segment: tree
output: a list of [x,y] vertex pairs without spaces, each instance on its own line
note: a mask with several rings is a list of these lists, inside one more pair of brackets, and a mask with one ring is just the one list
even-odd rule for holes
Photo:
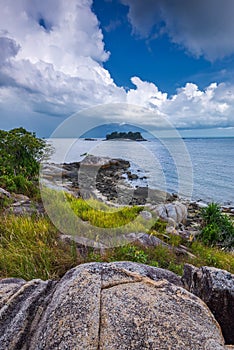
[[16,128],[9,131],[0,130],[0,186],[12,192],[22,193],[32,196],[38,193],[39,190],[38,185],[38,178],[40,162],[45,155],[50,153],[51,149],[47,144],[45,140],[36,137],[35,133],[30,132],[21,127],[20,128]]
[[9,131],[0,130],[0,152],[1,156],[0,163],[0,175],[24,175],[27,179],[31,179],[35,177],[39,170],[39,163],[45,153],[47,146],[46,141],[42,139],[36,137],[35,133],[28,132],[24,128],[20,127],[21,128],[16,128]]

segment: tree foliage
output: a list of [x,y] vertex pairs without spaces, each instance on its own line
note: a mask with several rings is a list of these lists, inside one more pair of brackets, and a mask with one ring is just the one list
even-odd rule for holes
[[21,127],[22,128],[17,128],[7,131],[0,130],[0,151],[1,155],[0,164],[0,175],[23,175],[29,179],[33,178],[38,172],[39,168],[39,163],[43,156],[46,148],[46,141],[42,139],[36,137],[35,133],[30,132]]
[[16,128],[9,131],[0,130],[0,186],[7,188],[9,190],[17,191],[17,189],[27,187],[30,181],[36,179],[39,172],[39,165],[42,158],[49,149],[45,140],[36,137],[36,134],[28,131],[21,127],[20,128]]
[[216,245],[221,247],[228,248],[234,247],[234,228],[233,223],[230,217],[225,214],[223,214],[219,205],[215,203],[211,203],[205,208],[203,208],[201,212],[203,220],[202,228],[200,236],[202,240],[205,244],[212,245]]
[[107,134],[106,137],[107,140],[116,139],[129,139],[139,141],[143,141],[145,140],[142,136],[140,132],[133,132],[129,131],[128,133],[126,132],[119,132],[115,131],[110,134]]

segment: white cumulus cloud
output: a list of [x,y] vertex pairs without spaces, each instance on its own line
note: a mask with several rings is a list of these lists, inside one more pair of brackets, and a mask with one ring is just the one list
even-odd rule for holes
[[172,96],[169,96],[165,93],[160,92],[155,84],[141,81],[140,79],[135,77],[131,81],[136,85],[136,89],[129,90],[127,94],[127,103],[140,104],[155,112],[155,115],[161,115],[167,118],[177,128],[223,127],[234,126],[234,86],[230,86],[223,83],[222,84],[212,83],[204,90],[200,90],[196,84],[192,83],[188,83],[183,87],[177,90],[176,94]]
[[35,111],[47,114],[64,116],[83,108],[97,103],[122,101],[125,97],[125,92],[123,88],[117,87],[107,70],[101,65],[109,58],[109,53],[105,51],[103,37],[96,15],[91,10],[92,1],[88,0],[60,0],[40,1],[20,0],[16,2],[12,0],[0,0],[0,77],[2,86],[14,95],[16,90],[18,95]]
[[[117,102],[143,106],[151,111],[149,119],[140,122],[155,125],[159,115],[168,118],[177,128],[234,127],[234,85],[213,83],[203,90],[193,83],[189,83],[177,90],[176,94],[170,96],[165,92],[160,91],[154,83],[145,81],[136,76],[130,80],[136,87],[127,91],[122,87],[117,86],[113,80],[108,70],[103,67],[104,62],[109,58],[110,53],[105,50],[104,39],[98,20],[92,9],[92,0],[87,0],[33,0],[0,0],[0,128],[8,128],[12,126],[21,125],[38,130],[45,135],[55,127],[67,116],[84,108],[99,104],[113,103]],[[127,0],[123,0],[130,8],[129,17],[135,29],[141,31],[142,35],[147,36],[155,24],[155,9],[160,7],[169,16],[173,1],[154,1],[147,0],[143,2]],[[114,110],[109,112],[114,118],[121,114],[119,120],[124,122],[124,115],[123,111]],[[132,121],[140,121],[141,116],[136,114],[134,108],[130,108]],[[178,24],[178,34],[183,23],[187,23],[188,17],[177,17],[185,20]],[[191,32],[189,28],[186,35],[190,36]],[[151,5],[150,15],[147,5]],[[182,4],[183,0],[178,0],[178,4]],[[206,49],[200,47],[201,53]]]

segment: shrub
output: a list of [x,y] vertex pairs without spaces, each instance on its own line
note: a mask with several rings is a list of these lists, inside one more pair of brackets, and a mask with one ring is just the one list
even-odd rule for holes
[[221,247],[230,248],[234,246],[234,228],[232,220],[225,214],[223,214],[219,205],[215,203],[211,203],[206,207],[201,210],[202,219],[203,219],[202,225],[202,229],[200,235],[201,240],[208,245],[216,245]]
[[39,168],[39,163],[45,155],[48,155],[53,150],[47,145],[45,140],[36,137],[35,133],[29,132],[23,128],[16,128],[9,131],[0,130],[0,186],[3,187],[12,192],[20,192],[25,194],[33,192],[32,189],[36,185],[29,182],[38,178]]

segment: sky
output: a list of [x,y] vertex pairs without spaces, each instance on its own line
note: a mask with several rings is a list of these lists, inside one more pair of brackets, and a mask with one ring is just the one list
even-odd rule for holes
[[[157,127],[157,118],[165,118],[184,136],[234,136],[234,0],[228,0],[68,0],[0,0],[0,128],[6,130],[21,126],[36,132],[40,137],[47,137],[67,118],[73,114],[96,106],[117,103],[116,110],[121,103],[120,113],[124,104],[140,106],[150,111],[150,118],[147,122]],[[127,121],[144,125],[144,114],[138,115],[131,114]],[[86,123],[87,114],[80,117],[80,123]],[[114,123],[119,121],[115,114],[112,119]]]

